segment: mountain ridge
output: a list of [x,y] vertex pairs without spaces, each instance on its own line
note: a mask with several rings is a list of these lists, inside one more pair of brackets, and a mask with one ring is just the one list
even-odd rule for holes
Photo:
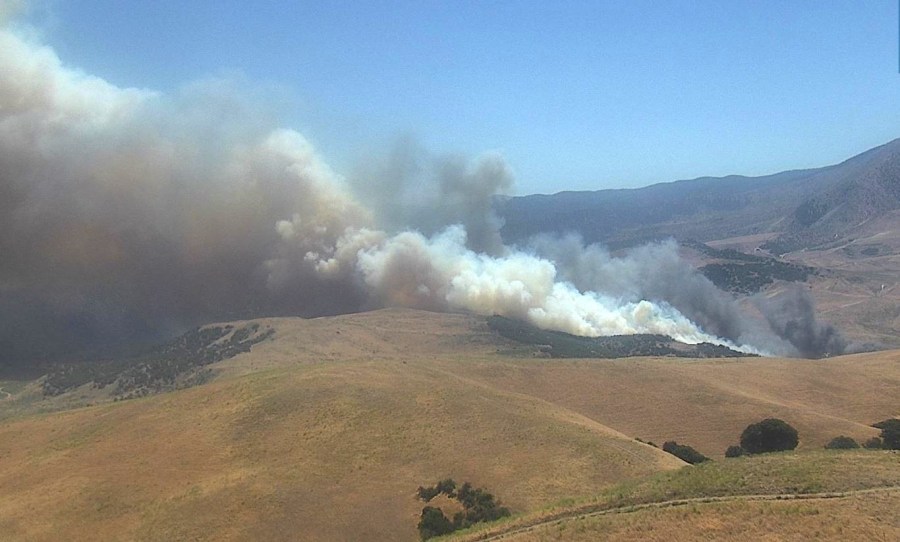
[[[502,235],[507,242],[520,243],[539,233],[563,234],[577,231],[587,242],[602,242],[614,248],[629,246],[666,237],[707,241],[744,235],[770,234],[772,239],[780,239],[781,245],[772,245],[773,252],[808,248],[837,234],[840,238],[861,221],[856,219],[862,214],[877,211],[879,215],[900,207],[900,190],[891,189],[900,185],[900,139],[896,139],[835,164],[819,168],[792,170],[756,177],[733,175],[722,177],[704,177],[660,183],[636,189],[610,189],[594,191],[571,191],[515,197],[497,201],[497,212],[504,221]],[[858,203],[836,219],[804,210],[834,209],[849,192]]]

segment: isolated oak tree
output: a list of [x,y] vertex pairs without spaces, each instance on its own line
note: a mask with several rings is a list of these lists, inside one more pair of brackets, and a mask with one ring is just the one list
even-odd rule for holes
[[743,432],[740,439],[740,446],[747,454],[755,454],[791,450],[795,449],[799,442],[798,433],[794,428],[782,420],[774,418],[769,418],[748,426]]

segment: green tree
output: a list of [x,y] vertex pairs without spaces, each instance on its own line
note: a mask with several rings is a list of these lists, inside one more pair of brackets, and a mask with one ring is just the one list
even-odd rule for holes
[[872,425],[881,430],[881,437],[884,449],[900,450],[900,419],[889,419]]
[[425,506],[422,510],[418,527],[421,539],[424,540],[450,533],[454,530],[454,526],[448,518],[444,514],[441,509],[429,506]]
[[791,450],[795,449],[799,442],[798,433],[794,428],[782,420],[774,418],[768,418],[754,424],[749,425],[743,432],[740,439],[741,448],[748,454],[755,454]]

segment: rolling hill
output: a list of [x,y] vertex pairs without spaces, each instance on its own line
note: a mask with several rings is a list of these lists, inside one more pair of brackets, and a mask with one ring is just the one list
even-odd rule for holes
[[790,421],[801,433],[801,453],[817,449],[838,433],[863,439],[878,433],[869,424],[898,414],[895,398],[900,394],[900,353],[885,352],[813,361],[754,358],[691,360],[672,358],[634,358],[625,360],[545,359],[536,348],[509,341],[491,331],[483,317],[393,309],[312,320],[293,318],[217,324],[272,330],[268,337],[235,356],[206,365],[212,378],[194,387],[119,402],[88,384],[57,396],[38,399],[39,383],[0,384],[12,394],[0,402],[9,415],[0,424],[0,531],[10,540],[173,540],[292,540],[414,540],[421,502],[415,499],[415,488],[449,476],[487,488],[517,515],[536,513],[566,499],[588,499],[618,485],[682,467],[682,461],[638,440],[679,440],[718,460],[747,424],[772,415]]

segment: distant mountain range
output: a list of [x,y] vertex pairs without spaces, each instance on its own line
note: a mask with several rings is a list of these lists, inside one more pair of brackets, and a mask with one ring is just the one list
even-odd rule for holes
[[658,184],[643,188],[573,192],[508,198],[497,201],[497,213],[506,221],[501,234],[507,243],[520,242],[535,234],[579,232],[587,242],[602,242],[615,249],[669,237],[706,241],[767,233],[762,248],[780,254],[806,248],[822,247],[848,237],[872,221],[900,208],[900,138],[835,165],[821,168],[789,171],[761,177],[732,176],[717,178],[709,177]]

